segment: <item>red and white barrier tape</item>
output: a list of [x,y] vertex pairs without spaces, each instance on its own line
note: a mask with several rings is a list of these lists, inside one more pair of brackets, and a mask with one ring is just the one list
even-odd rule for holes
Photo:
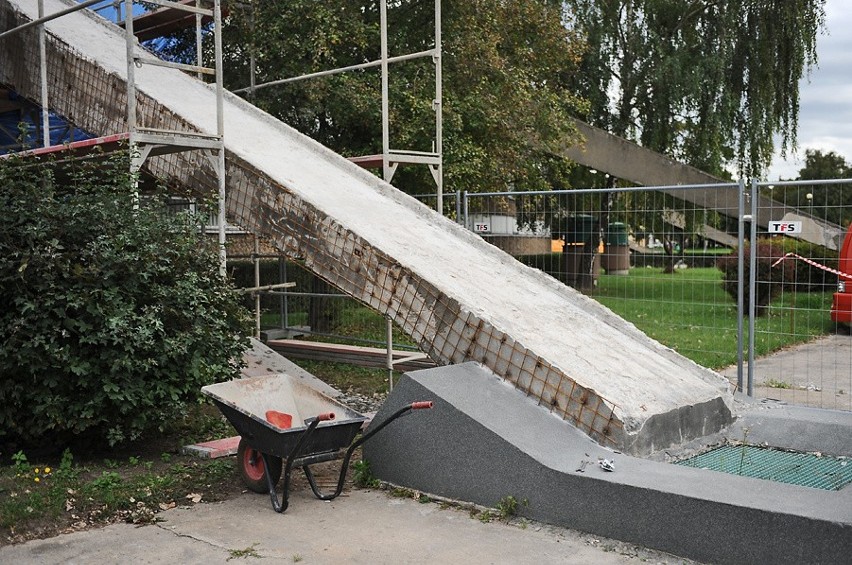
[[789,257],[793,257],[817,268],[850,280],[852,280],[852,274],[848,274],[817,263],[812,260],[794,253],[789,252],[772,264],[773,268]]

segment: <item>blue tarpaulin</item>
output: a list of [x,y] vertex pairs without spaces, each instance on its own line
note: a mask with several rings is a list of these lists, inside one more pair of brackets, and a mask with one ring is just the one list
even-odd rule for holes
[[[42,140],[42,115],[41,108],[26,101],[25,111],[16,110],[0,113],[0,153],[5,153],[44,146]],[[92,138],[94,135],[79,128],[70,125],[66,119],[51,112],[49,118],[50,145],[57,145]],[[9,100],[21,99],[11,90],[8,94]]]

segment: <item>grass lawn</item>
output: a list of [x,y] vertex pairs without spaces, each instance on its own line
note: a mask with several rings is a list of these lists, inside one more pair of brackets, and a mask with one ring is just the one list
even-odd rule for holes
[[[631,269],[629,276],[601,275],[598,287],[591,296],[636,326],[648,335],[702,365],[717,369],[737,363],[737,323],[736,302],[722,288],[720,270],[713,268],[696,268],[677,271],[673,274],[665,274],[659,269]],[[832,297],[831,292],[794,293],[786,291],[772,303],[767,314],[755,320],[755,355],[758,356],[832,332],[832,325],[828,315]],[[744,327],[746,332],[748,320],[744,318]]]
[[[663,274],[661,269],[635,268],[626,276],[601,275],[598,286],[590,295],[655,339],[702,365],[717,369],[737,363],[737,324],[736,303],[722,288],[720,271],[715,268],[698,268],[679,270],[672,274]],[[759,356],[831,332],[833,328],[828,316],[831,303],[831,292],[794,293],[787,291],[775,300],[766,315],[756,320],[755,354]],[[340,311],[339,322],[331,332],[338,336],[351,336],[351,338],[315,338],[329,341],[382,346],[385,339],[385,320],[377,313],[349,299]],[[348,386],[360,379],[356,372],[334,368],[329,369],[318,363],[306,368],[325,375],[337,384]],[[395,344],[414,345],[399,329],[394,329]],[[305,323],[306,314],[294,313],[289,316],[291,325]],[[280,321],[275,314],[263,318],[265,327],[275,327]],[[363,378],[373,383],[381,382],[377,375],[364,374]],[[747,331],[747,319],[743,320]]]
[[145,524],[157,522],[159,512],[173,507],[227,499],[243,490],[233,459],[204,459],[180,454],[182,445],[234,435],[233,429],[210,403],[189,406],[185,414],[165,423],[165,430],[158,435],[129,445],[109,449],[104,446],[75,446],[74,453],[69,448],[62,453],[27,450],[0,453],[4,464],[0,466],[0,546],[118,522]]

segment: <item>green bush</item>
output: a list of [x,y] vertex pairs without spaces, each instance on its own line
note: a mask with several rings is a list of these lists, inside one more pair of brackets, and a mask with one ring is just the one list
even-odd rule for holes
[[564,274],[565,270],[564,261],[564,253],[545,253],[539,254],[520,255],[516,257],[517,260],[526,265],[540,270],[559,280],[564,280]]
[[0,439],[6,442],[56,446],[80,440],[115,443],[136,438],[179,415],[188,402],[197,400],[202,385],[235,377],[243,348],[247,317],[229,283],[219,276],[215,243],[206,240],[190,215],[168,215],[160,205],[135,206],[125,159],[64,170],[62,183],[54,179],[48,168],[13,161],[0,164],[0,410]]
[[[818,291],[825,291],[829,288],[833,290],[837,282],[837,276],[798,259],[790,258],[785,261],[792,263],[792,271],[787,274],[789,278],[787,282],[796,284],[797,292]],[[779,248],[781,255],[791,252],[803,257],[807,257],[820,264],[833,269],[838,269],[838,252],[830,250],[825,247],[805,241],[789,237],[774,237],[770,240],[773,248]]]
[[[791,260],[784,261],[774,267],[773,266],[785,253],[782,245],[773,245],[773,240],[760,239],[757,245],[755,294],[755,311],[758,316],[765,314],[772,299],[778,296],[783,288],[785,283],[794,280],[795,266]],[[716,265],[722,272],[722,285],[726,292],[736,301],[738,296],[738,259],[737,254],[718,258]],[[744,251],[744,274],[743,289],[744,313],[747,313],[749,301],[750,257],[752,246],[747,245]]]

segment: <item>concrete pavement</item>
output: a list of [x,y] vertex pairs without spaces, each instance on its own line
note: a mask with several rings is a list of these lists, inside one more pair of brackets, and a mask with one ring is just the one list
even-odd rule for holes
[[[852,335],[833,334],[755,359],[754,378],[755,397],[773,399],[797,405],[840,410],[852,410]],[[737,366],[731,366],[720,372],[733,383],[737,384]],[[744,367],[744,383],[748,372],[747,362]]]
[[354,490],[330,502],[318,501],[307,488],[292,493],[290,508],[280,516],[273,511],[267,496],[248,493],[229,501],[177,508],[157,515],[163,521],[142,527],[123,524],[0,548],[0,563],[77,564],[134,563],[138,564],[254,562],[258,557],[274,563],[333,564],[407,564],[464,563],[468,565],[536,563],[541,564],[693,563],[684,559],[620,542],[518,519],[509,524],[499,522],[483,523],[463,508],[449,508],[436,502],[421,503],[411,498],[396,498],[383,491]]

